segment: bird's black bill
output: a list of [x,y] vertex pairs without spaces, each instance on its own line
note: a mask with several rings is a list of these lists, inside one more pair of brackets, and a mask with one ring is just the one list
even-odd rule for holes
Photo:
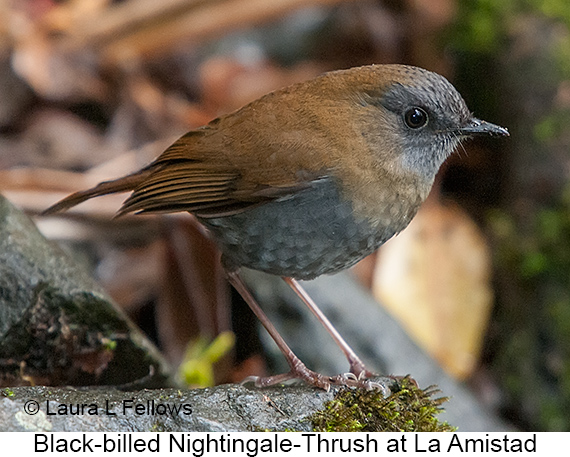
[[477,119],[478,118],[473,118],[469,123],[469,124],[459,129],[459,133],[462,135],[479,135],[502,136],[509,136],[509,133],[507,129],[491,123]]

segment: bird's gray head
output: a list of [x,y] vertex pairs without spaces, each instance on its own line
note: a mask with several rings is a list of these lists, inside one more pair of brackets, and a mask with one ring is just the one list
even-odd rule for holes
[[390,114],[394,131],[400,145],[401,155],[400,159],[403,167],[432,180],[445,159],[453,152],[463,138],[473,135],[508,135],[508,131],[502,127],[476,119],[471,113],[461,95],[447,79],[435,73],[415,67],[399,66],[395,80],[386,87],[379,102]]

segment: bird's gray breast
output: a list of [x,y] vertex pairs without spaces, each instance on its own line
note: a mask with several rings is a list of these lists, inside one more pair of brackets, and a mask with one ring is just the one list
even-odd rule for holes
[[369,222],[355,217],[351,203],[342,199],[337,186],[332,180],[320,180],[309,188],[288,197],[257,206],[235,215],[201,220],[213,233],[222,251],[225,263],[233,267],[243,266],[273,274],[303,279],[310,279],[325,273],[332,273],[349,267],[375,250],[397,231],[389,227],[373,228]]

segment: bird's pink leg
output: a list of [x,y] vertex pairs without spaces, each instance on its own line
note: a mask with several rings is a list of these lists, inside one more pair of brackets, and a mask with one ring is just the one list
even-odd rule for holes
[[349,363],[351,373],[355,375],[357,379],[361,379],[376,375],[372,371],[368,370],[364,364],[324,314],[308,294],[295,279],[288,277],[283,277],[283,279],[295,292],[321,323],[345,355]]
[[[355,379],[342,375],[330,377],[315,372],[307,368],[305,364],[295,355],[261,308],[242,280],[237,271],[227,271],[228,278],[233,287],[238,291],[273,339],[285,357],[290,367],[290,371],[287,373],[273,376],[255,378],[255,385],[259,387],[263,387],[283,382],[292,379],[301,379],[311,385],[327,390],[333,385],[360,387],[368,389],[377,388],[377,384],[360,379]],[[351,367],[354,366],[360,369],[359,374],[366,372],[363,365],[355,354],[354,356],[354,365],[351,361]]]

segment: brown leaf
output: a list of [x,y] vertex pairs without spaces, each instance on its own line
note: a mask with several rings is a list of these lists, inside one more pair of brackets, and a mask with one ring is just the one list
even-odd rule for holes
[[378,257],[373,286],[373,293],[403,325],[414,339],[434,357],[450,373],[461,379],[469,376],[477,363],[493,300],[491,285],[491,263],[489,249],[480,229],[461,208],[454,204],[443,205],[437,202],[430,202],[422,207],[418,214],[406,230],[382,247]]

